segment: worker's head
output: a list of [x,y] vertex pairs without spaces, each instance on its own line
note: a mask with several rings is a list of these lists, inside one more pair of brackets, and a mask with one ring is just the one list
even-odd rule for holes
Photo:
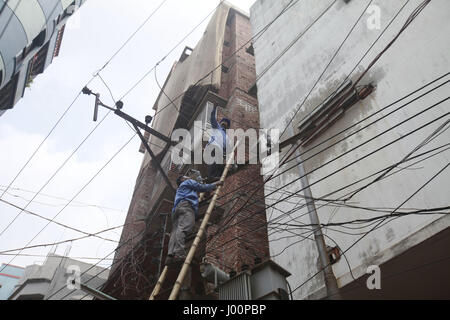
[[182,175],[181,175],[177,178],[177,182],[176,180],[178,186],[179,186],[185,181],[190,179],[189,177]]
[[203,179],[201,175],[201,172],[197,170],[193,169],[189,169],[187,173],[186,172],[186,176],[190,177],[190,179],[197,181],[199,183],[203,183]]
[[226,130],[229,129],[230,129],[231,125],[231,121],[229,119],[225,118],[223,118],[220,122],[221,127]]

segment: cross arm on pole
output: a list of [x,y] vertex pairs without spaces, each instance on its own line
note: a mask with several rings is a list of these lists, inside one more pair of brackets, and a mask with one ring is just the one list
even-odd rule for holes
[[149,154],[150,154],[153,165],[159,170],[170,189],[175,193],[176,189],[172,185],[161,165],[157,158],[151,149],[147,141],[140,130],[141,128],[150,134],[166,142],[166,146],[164,150],[168,150],[171,145],[176,145],[176,142],[171,140],[170,138],[151,128],[147,125],[139,121],[121,110],[123,106],[123,102],[120,101],[116,102],[116,108],[113,108],[104,104],[100,99],[100,94],[92,92],[89,88],[85,87],[82,89],[82,93],[88,95],[95,95],[96,99],[95,104],[94,117],[94,121],[97,121],[98,107],[100,106],[104,107],[112,111],[117,115],[122,118],[126,121],[132,124],[136,131]]

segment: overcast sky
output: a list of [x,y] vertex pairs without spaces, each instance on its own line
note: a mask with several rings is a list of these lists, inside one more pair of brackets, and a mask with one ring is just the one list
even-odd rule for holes
[[[163,0],[88,0],[71,19],[66,29],[60,54],[45,72],[36,78],[22,100],[12,109],[0,117],[0,189],[4,189],[13,179],[81,89],[96,71],[100,69],[111,56]],[[135,37],[114,59],[101,74],[117,100],[121,97],[176,44],[217,6],[219,0],[168,0]],[[94,233],[124,223],[143,155],[138,152],[140,142],[136,137],[74,201],[71,205],[61,212],[56,221],[90,233]],[[111,113],[35,200],[28,206],[29,210],[51,219],[58,213],[111,157],[132,137],[133,132],[122,120]],[[45,144],[2,199],[23,207],[46,182],[97,124],[92,121],[94,97],[81,96]],[[0,251],[24,247],[48,222],[24,212],[0,238]],[[124,99],[124,111],[141,120],[148,114],[152,114],[152,107],[159,92],[153,73]],[[117,247],[117,243],[94,238],[71,242],[70,257],[103,258]],[[173,63],[177,60],[185,46],[194,47],[205,29],[208,19],[157,68],[158,82],[163,83]],[[36,245],[56,242],[84,236],[79,233],[51,224],[30,245]],[[0,232],[21,211],[0,202]],[[25,250],[21,254],[44,256],[51,250],[63,255],[69,244],[64,244],[57,247],[47,247]],[[112,104],[109,92],[102,82],[95,80],[89,87],[100,94],[103,101]],[[22,266],[43,262],[46,258],[18,256],[11,264]],[[247,12],[255,0],[232,0],[228,1]],[[101,235],[107,238],[119,241],[121,229]],[[13,256],[0,255],[0,263],[9,263]],[[102,261],[101,266],[108,266],[112,261]],[[99,119],[107,114],[101,110]],[[91,263],[96,260],[80,259]]]

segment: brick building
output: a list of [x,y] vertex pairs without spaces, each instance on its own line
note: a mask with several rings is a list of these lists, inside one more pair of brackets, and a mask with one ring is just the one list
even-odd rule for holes
[[[210,126],[209,116],[214,105],[220,106],[217,117],[227,116],[232,122],[231,129],[241,128],[245,130],[259,127],[258,103],[256,97],[248,93],[256,81],[254,57],[249,49],[251,33],[249,16],[226,3],[222,3],[211,19],[202,38],[194,49],[186,48],[180,58],[173,66],[154,105],[155,116],[151,127],[169,137],[175,129],[183,128],[193,131],[200,123],[204,131]],[[174,197],[173,189],[166,183],[149,154],[145,154],[125,224],[108,281],[103,290],[114,297],[121,299],[148,299],[164,264],[171,227],[170,218]],[[187,298],[217,298],[200,274],[198,265],[204,260],[227,273],[238,272],[254,266],[256,262],[268,260],[267,229],[265,225],[266,217],[263,203],[252,205],[241,211],[237,210],[248,200],[248,196],[255,186],[263,183],[260,165],[240,165],[238,170],[229,176],[219,198],[205,237],[197,251],[188,281]],[[165,146],[163,142],[154,136],[147,136],[152,149],[174,187],[177,176],[191,169],[200,170],[206,177],[206,165],[176,165],[171,163],[171,149]],[[158,298],[167,298],[179,270],[175,270],[169,277]],[[261,188],[255,196],[264,198]],[[200,213],[206,210],[207,205],[200,205]]]

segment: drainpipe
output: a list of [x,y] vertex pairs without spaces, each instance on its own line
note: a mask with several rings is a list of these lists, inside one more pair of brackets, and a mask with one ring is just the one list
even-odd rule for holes
[[[320,259],[320,267],[323,271],[327,293],[326,299],[333,300],[341,300],[342,298],[340,294],[338,285],[337,284],[337,280],[333,272],[328,253],[316,209],[309,183],[308,178],[305,174],[305,170],[303,165],[303,161],[299,150],[297,149],[295,153],[296,159],[298,166],[299,173],[302,178],[300,179],[303,191],[304,191],[307,208],[312,225],[317,225],[314,232],[314,236]],[[293,136],[293,128],[289,125],[291,136]],[[294,147],[298,147],[296,143]]]

